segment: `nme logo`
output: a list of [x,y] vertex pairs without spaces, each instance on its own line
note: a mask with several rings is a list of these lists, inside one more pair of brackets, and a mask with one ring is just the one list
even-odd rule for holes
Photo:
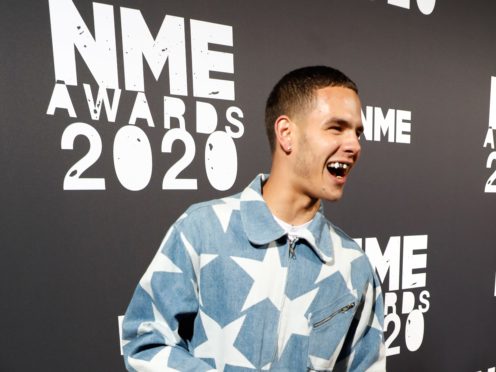
[[[415,352],[421,347],[424,335],[424,314],[430,310],[430,294],[426,287],[426,278],[428,235],[413,235],[411,236],[391,236],[382,250],[376,237],[354,239],[364,250],[377,272],[384,291],[385,311],[384,329],[386,340],[386,355],[390,356],[400,354],[403,343],[410,352]],[[403,328],[403,338],[399,336]]]
[[[433,11],[435,7],[436,3],[436,0],[416,0],[416,1],[419,11],[425,15],[430,15]],[[410,9],[411,0],[388,0],[387,3],[391,5],[407,9]]]
[[391,143],[398,143],[411,144],[411,112],[409,111],[390,109],[384,111],[379,107],[366,106],[364,113],[362,110],[362,120],[364,128],[363,137],[368,141],[374,141],[379,142],[387,137],[387,141]]
[[[187,177],[185,173],[200,152],[206,155],[195,162],[204,161],[205,173],[210,184],[214,189],[224,191],[230,189],[237,177],[237,151],[235,141],[244,135],[243,110],[235,104],[233,32],[232,26],[164,14],[163,21],[158,33],[152,34],[141,10],[93,2],[93,32],[71,0],[49,0],[55,83],[46,114],[51,116],[62,115],[78,120],[67,124],[61,136],[61,150],[74,150],[77,137],[87,138],[90,146],[88,152],[67,170],[63,183],[63,190],[107,190],[107,180],[117,178],[124,189],[137,192],[148,187],[153,172],[162,178],[162,190],[198,190],[198,175]],[[101,157],[103,149],[111,151],[115,174],[100,174],[97,178],[83,174],[95,164],[108,165],[109,160]],[[78,75],[76,50],[92,76],[86,80]],[[103,143],[100,133],[104,126],[115,128],[115,139]],[[88,108],[75,110],[73,99],[78,97],[78,90],[82,92]],[[152,145],[151,136],[162,138],[161,146]],[[151,110],[150,102],[155,103],[161,110]],[[150,92],[152,87],[159,88],[159,94]],[[178,151],[179,159],[169,155]],[[145,84],[145,74],[152,78]],[[187,119],[187,111],[194,116]],[[133,104],[120,104],[123,100]],[[168,85],[161,79],[168,78]],[[192,92],[188,91],[191,80]]]

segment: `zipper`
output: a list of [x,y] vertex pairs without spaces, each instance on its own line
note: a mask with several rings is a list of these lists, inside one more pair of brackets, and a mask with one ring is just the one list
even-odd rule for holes
[[344,313],[353,308],[354,308],[355,304],[354,302],[353,302],[349,304],[336,311],[327,317],[313,324],[313,328],[317,328],[322,325],[326,323],[336,316],[337,315],[341,313]]
[[295,253],[296,248],[297,247],[295,247],[298,240],[298,238],[294,236],[288,235],[289,247],[289,257],[293,259],[296,259],[296,251]]
[[[278,322],[276,334],[276,343],[274,353],[272,358],[271,365],[277,361],[278,354],[279,340],[279,335],[281,328],[281,314],[286,302],[286,291],[288,284],[288,280],[290,272],[290,260],[288,263],[285,281],[284,285],[281,305],[278,317]],[[295,253],[295,245],[298,238],[293,236],[288,235],[289,247],[289,257],[294,259],[296,258]]]

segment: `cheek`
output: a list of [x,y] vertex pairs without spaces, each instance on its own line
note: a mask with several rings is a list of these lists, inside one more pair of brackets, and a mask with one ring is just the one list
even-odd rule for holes
[[323,138],[316,148],[317,149],[318,147],[320,155],[325,158],[328,158],[334,154],[338,150],[340,145],[339,141],[336,138],[332,137],[333,138],[326,137],[328,138]]
[[333,151],[337,149],[340,145],[340,140],[334,136],[333,136],[327,139],[327,146],[328,150]]
[[311,162],[312,164],[311,160],[307,158],[307,154],[305,153],[300,153],[296,159],[294,163],[294,165],[293,170],[295,174],[302,178],[307,179],[311,174],[312,173],[310,168]]

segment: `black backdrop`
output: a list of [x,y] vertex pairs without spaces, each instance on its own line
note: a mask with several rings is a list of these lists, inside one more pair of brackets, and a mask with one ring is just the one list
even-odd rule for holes
[[[0,202],[0,330],[0,371],[122,371],[117,317],[123,314],[136,284],[154,254],[168,226],[192,203],[237,192],[258,173],[269,171],[270,157],[263,129],[263,105],[270,88],[283,73],[302,65],[327,64],[343,70],[359,84],[368,134],[362,141],[362,157],[340,203],[325,205],[328,217],[360,242],[379,269],[387,301],[388,371],[486,371],[496,366],[496,262],[494,225],[496,213],[495,174],[496,82],[491,93],[491,77],[496,75],[496,3],[488,1],[401,0],[227,1],[105,1],[106,6],[88,1],[1,1],[0,6],[1,47]],[[89,108],[84,83],[90,88],[95,102],[100,82],[107,85],[110,102],[120,88],[120,101],[112,121],[103,105]],[[139,56],[129,43],[134,37],[142,49],[151,40],[150,53],[141,69],[132,69],[127,55]],[[163,187],[164,175],[181,161],[186,161],[177,177],[196,180],[196,188],[187,190],[195,181]],[[77,82],[71,82],[55,65],[76,66]],[[105,189],[87,190],[86,178],[105,179]],[[125,70],[131,71],[129,81],[143,76],[144,88],[126,85]],[[185,122],[173,117],[168,125],[163,114],[179,108]],[[95,161],[73,172],[71,167],[91,155]],[[64,179],[77,179],[73,190],[64,189]],[[141,18],[147,26],[149,37],[137,26]],[[123,20],[127,16],[135,20],[135,29]],[[101,108],[100,118],[91,117],[91,111]],[[219,88],[210,78],[228,82]],[[145,119],[148,107],[155,126]],[[91,188],[102,187],[101,181],[91,181]],[[490,114],[491,95],[494,102],[495,117]],[[197,91],[206,84],[211,91]],[[164,141],[172,146],[162,151]]]

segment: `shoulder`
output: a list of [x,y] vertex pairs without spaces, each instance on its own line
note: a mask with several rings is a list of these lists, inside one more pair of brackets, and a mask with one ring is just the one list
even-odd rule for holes
[[203,215],[206,213],[210,213],[212,209],[216,206],[221,205],[232,205],[239,204],[240,197],[240,193],[222,198],[214,199],[193,204],[189,207],[187,209],[182,217],[194,218],[199,215]]
[[190,205],[182,215],[174,223],[175,227],[179,229],[198,224],[205,227],[212,224],[217,219],[216,216],[218,212],[217,209],[228,208],[234,210],[239,209],[240,193],[234,195],[222,198],[214,199],[197,203]]
[[342,256],[348,257],[351,261],[353,275],[355,276],[364,277],[361,279],[368,280],[373,280],[375,274],[375,270],[372,265],[368,257],[359,244],[352,238],[340,228],[329,222],[331,227],[331,231],[340,237],[341,243],[341,248],[348,251],[349,253]]
[[353,239],[339,227],[333,224],[332,222],[328,221],[331,230],[341,238],[342,244],[344,248],[352,249],[361,252],[363,255],[364,253],[362,249],[357,243],[354,239]]

